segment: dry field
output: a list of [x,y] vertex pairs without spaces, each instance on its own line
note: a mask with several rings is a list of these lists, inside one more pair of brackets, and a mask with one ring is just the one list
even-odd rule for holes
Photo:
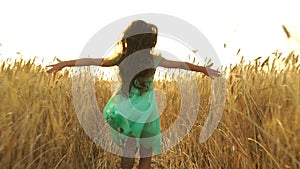
[[[199,136],[210,107],[211,80],[199,74],[187,74],[181,79],[187,81],[192,80],[197,82],[199,90],[200,102],[197,119],[190,132],[181,142],[162,155],[153,157],[152,168],[159,168],[189,169],[198,168],[224,169],[235,168],[262,168],[266,169],[273,168],[300,168],[300,78],[299,57],[292,53],[285,57],[275,56],[263,61],[257,60],[248,65],[242,61],[238,64],[227,68],[228,76],[226,80],[226,97],[224,113],[217,129],[206,143],[199,144]],[[84,131],[78,121],[73,104],[72,81],[69,70],[55,75],[47,74],[41,66],[37,66],[31,61],[20,60],[9,66],[2,63],[0,68],[0,165],[2,169],[11,168],[21,169],[32,168],[81,168],[119,168],[120,158],[116,155],[106,152],[89,138]],[[177,91],[178,87],[177,83],[173,81],[156,81],[155,86],[166,94],[167,105],[161,117],[161,126],[163,131],[170,127],[177,117],[180,107],[181,98]],[[100,78],[95,80],[95,92],[100,111],[111,96],[111,83]],[[83,87],[77,90],[88,90],[90,86],[83,83]],[[82,103],[88,104],[89,98],[82,98]],[[280,64],[285,67],[281,71],[275,67]]]

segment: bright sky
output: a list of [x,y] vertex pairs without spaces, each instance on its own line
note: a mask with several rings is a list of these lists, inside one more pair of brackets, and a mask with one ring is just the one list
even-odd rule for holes
[[[146,13],[159,13],[171,15],[177,17],[186,21],[197,27],[209,40],[215,49],[220,58],[221,62],[226,65],[240,59],[240,57],[235,55],[238,49],[241,48],[240,56],[244,55],[249,59],[255,58],[261,55],[265,56],[269,55],[277,49],[280,51],[286,51],[289,49],[299,48],[300,26],[300,16],[297,8],[296,1],[281,0],[277,1],[257,1],[249,0],[245,1],[237,0],[218,1],[214,0],[206,1],[197,0],[189,1],[164,1],[160,0],[142,1],[138,0],[122,1],[92,1],[88,0],[84,1],[57,0],[47,1],[29,0],[25,1],[21,0],[11,0],[9,1],[0,1],[0,44],[0,58],[7,58],[18,57],[17,52],[20,52],[24,58],[36,56],[44,58],[46,63],[55,56],[63,60],[78,58],[83,48],[89,39],[98,31],[105,26],[119,19],[132,15]],[[281,26],[284,23],[290,31],[292,36],[299,37],[288,41]],[[175,48],[169,47],[170,51]],[[224,50],[224,43],[226,43],[226,47]]]

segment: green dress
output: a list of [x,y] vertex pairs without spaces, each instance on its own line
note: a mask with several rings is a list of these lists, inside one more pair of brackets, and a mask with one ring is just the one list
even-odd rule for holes
[[[152,148],[153,152],[157,154],[161,152],[161,133],[159,113],[153,86],[153,77],[151,77],[149,86],[150,90],[142,94],[143,95],[138,95],[139,92],[137,88],[132,87],[131,92],[132,94],[129,98],[125,96],[119,91],[120,89],[117,90],[110,99],[104,108],[104,117],[106,121],[110,126],[110,132],[113,140],[117,145],[122,146],[124,139],[128,136],[134,136],[136,139],[136,146],[139,147],[140,145],[147,149]],[[154,57],[154,65],[156,69],[162,57],[159,55]]]

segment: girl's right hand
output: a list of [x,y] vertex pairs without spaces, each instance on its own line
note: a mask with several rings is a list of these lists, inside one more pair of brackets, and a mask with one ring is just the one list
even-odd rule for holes
[[212,69],[211,66],[212,68],[213,63],[212,63],[209,65],[204,67],[204,69],[203,73],[207,76],[213,79],[215,78],[213,77],[217,77],[221,76],[221,75],[220,71]]
[[64,64],[64,62],[58,59],[56,60],[60,63],[49,65],[45,66],[48,67],[53,67],[48,70],[47,69],[47,73],[55,73],[59,71],[60,70],[65,67]]

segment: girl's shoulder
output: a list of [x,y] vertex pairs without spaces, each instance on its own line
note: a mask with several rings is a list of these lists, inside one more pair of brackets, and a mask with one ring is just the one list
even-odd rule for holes
[[162,58],[163,58],[161,53],[158,53],[153,55],[154,59],[154,65],[156,68],[159,64]]

